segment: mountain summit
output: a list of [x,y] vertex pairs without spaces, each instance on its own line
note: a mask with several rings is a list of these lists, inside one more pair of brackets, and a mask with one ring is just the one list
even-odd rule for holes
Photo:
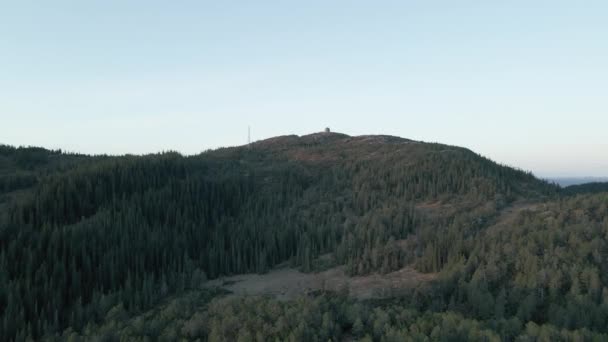
[[71,326],[81,329],[83,323],[93,319],[96,308],[120,305],[132,312],[152,306],[169,293],[178,293],[207,279],[251,272],[266,272],[285,262],[307,273],[325,267],[340,267],[345,276],[393,273],[399,275],[446,272],[479,261],[479,243],[515,220],[509,213],[558,196],[558,188],[520,170],[498,164],[465,148],[383,135],[350,136],[338,133],[325,132],[301,136],[289,135],[263,140],[244,146],[223,148],[187,157],[172,152],[145,156],[95,157],[68,154],[36,148],[0,147],[0,266],[0,301],[6,309],[2,313],[4,336],[13,336],[30,325],[34,336]]

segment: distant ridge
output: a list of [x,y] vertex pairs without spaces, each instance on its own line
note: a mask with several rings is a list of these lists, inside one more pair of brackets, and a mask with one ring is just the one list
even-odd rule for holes
[[567,186],[584,184],[591,183],[604,182],[608,182],[608,177],[555,177],[546,179],[550,181],[554,182],[563,187],[567,187]]

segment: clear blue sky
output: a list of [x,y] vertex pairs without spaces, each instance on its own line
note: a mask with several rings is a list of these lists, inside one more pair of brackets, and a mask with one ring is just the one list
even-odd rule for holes
[[465,146],[495,160],[532,171],[541,176],[608,176],[608,1],[184,1],[17,1],[0,3],[0,143],[42,146],[89,153],[141,153],[171,149],[190,154],[209,148],[241,144],[247,141],[247,125],[251,125],[254,140],[285,134],[307,134],[327,127],[349,134],[385,134]]

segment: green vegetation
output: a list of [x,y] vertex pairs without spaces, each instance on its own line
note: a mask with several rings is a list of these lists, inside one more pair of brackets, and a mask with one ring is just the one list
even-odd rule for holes
[[209,292],[194,292],[170,300],[154,309],[130,318],[120,305],[110,310],[101,324],[89,324],[80,334],[69,328],[55,339],[77,341],[100,340],[117,340],[144,341],[152,335],[162,341],[192,340],[209,341],[329,341],[351,340],[360,341],[488,341],[514,340],[521,341],[535,340],[544,341],[568,340],[575,341],[604,341],[608,336],[585,328],[569,330],[559,328],[551,324],[523,323],[518,317],[475,320],[453,311],[438,312],[417,310],[410,304],[398,302],[359,302],[349,299],[342,294],[329,294],[286,302],[260,297],[240,297],[216,298],[209,303],[210,296]]
[[[0,147],[0,339],[21,341],[30,338],[104,340],[159,338],[163,340],[336,340],[345,337],[364,340],[451,339],[459,340],[572,339],[606,339],[608,315],[608,196],[604,193],[575,196],[524,172],[496,164],[465,149],[383,136],[350,137],[334,133],[274,138],[245,147],[221,149],[187,157],[172,152],[146,156],[92,157],[34,148]],[[350,274],[386,273],[413,264],[420,272],[438,272],[438,280],[388,302],[358,302],[341,294],[325,294],[282,303],[269,298],[226,298],[200,288],[207,278],[250,272],[264,272],[284,261],[307,272],[323,267],[323,263],[344,265]],[[534,210],[523,210],[510,221],[497,224],[505,210],[522,201],[535,204]],[[319,256],[328,253],[332,259],[320,262]]]

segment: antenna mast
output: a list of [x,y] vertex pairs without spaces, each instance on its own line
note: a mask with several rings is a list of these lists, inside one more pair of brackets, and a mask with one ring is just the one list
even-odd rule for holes
[[251,143],[251,130],[249,125],[248,127],[248,145],[252,144]]

